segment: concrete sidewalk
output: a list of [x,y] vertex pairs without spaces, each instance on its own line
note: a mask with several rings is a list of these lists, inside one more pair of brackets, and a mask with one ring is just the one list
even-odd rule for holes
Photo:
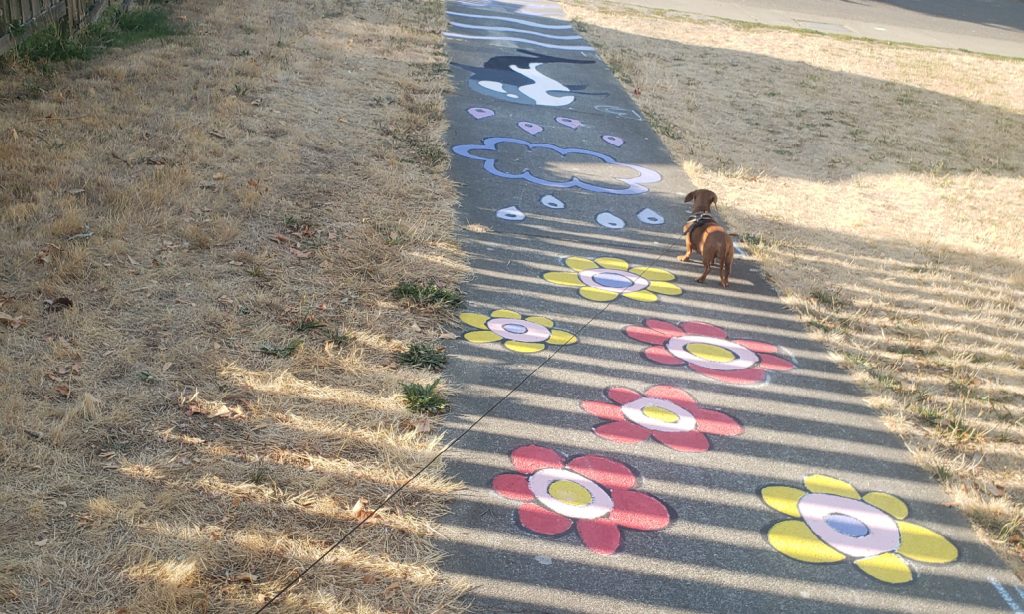
[[613,4],[675,12],[698,18],[709,17],[801,29],[894,42],[964,50],[1019,58],[1024,56],[1024,4],[1016,0],[932,0],[928,2],[867,0],[852,2],[845,0],[775,0],[768,2],[757,0],[612,0]]
[[550,1],[449,1],[449,47],[456,90],[448,102],[454,179],[462,185],[462,241],[477,275],[467,286],[463,336],[450,344],[449,377],[459,391],[446,427],[454,446],[445,456],[449,470],[467,485],[443,523],[444,572],[473,584],[474,611],[483,612],[792,612],[859,611],[1024,612],[1024,591],[1006,568],[863,401],[861,393],[781,303],[751,260],[737,259],[730,289],[719,288],[716,275],[697,285],[700,263],[679,263],[684,194],[693,188],[611,73]]

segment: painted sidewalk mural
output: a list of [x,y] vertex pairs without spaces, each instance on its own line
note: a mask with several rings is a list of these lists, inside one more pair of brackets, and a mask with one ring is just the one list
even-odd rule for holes
[[676,261],[682,250],[683,194],[694,189],[620,86],[583,36],[547,0],[465,0],[448,2],[448,48],[455,91],[448,103],[453,179],[462,186],[462,239],[474,267],[458,339],[451,341],[449,378],[458,392],[445,428],[453,447],[444,455],[450,471],[467,485],[443,522],[444,572],[472,585],[472,608],[480,612],[738,612],[907,611],[1024,612],[1019,584],[867,405],[851,379],[786,309],[750,259],[737,259],[731,289],[697,285],[690,276],[701,264]]

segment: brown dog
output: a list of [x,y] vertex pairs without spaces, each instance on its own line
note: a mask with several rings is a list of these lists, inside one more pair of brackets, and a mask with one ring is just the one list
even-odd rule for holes
[[713,191],[706,189],[697,189],[687,194],[684,198],[684,203],[688,203],[692,202],[692,213],[710,212],[711,206],[717,204],[717,196]]
[[687,253],[677,258],[684,262],[689,261],[695,246],[697,250],[701,255],[704,268],[704,272],[696,281],[703,284],[717,258],[719,264],[720,283],[722,287],[728,287],[734,253],[734,247],[731,238],[722,226],[717,223],[712,216],[706,213],[695,213],[687,221],[683,229]]

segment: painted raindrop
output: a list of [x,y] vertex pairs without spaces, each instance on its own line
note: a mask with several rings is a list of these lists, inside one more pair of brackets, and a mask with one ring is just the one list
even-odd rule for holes
[[511,206],[499,210],[496,212],[496,216],[501,219],[509,221],[522,221],[526,217],[525,213],[515,206]]
[[637,216],[640,221],[646,224],[655,225],[660,225],[664,223],[665,219],[655,211],[649,208],[645,208],[638,213]]
[[580,121],[572,118],[564,117],[556,117],[556,122],[562,125],[574,130],[580,127],[582,124]]
[[521,129],[531,135],[535,135],[543,131],[542,127],[536,124],[529,122],[521,121],[516,125]]
[[613,229],[621,229],[626,226],[625,221],[609,212],[603,212],[597,215],[596,220],[602,226]]
[[540,200],[541,204],[547,207],[554,209],[565,209],[565,203],[556,197],[552,195],[544,195]]

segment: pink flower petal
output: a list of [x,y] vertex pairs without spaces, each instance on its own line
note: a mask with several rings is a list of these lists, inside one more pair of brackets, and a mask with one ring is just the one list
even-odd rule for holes
[[622,387],[613,387],[605,390],[605,395],[614,402],[623,405],[631,402],[637,399],[641,398],[641,394],[631,389]]
[[685,364],[685,361],[673,355],[663,346],[656,346],[645,349],[644,353],[645,357],[656,363],[665,365],[676,366]]
[[751,385],[763,382],[766,378],[765,370],[755,367],[739,370],[730,370],[732,371],[710,369],[690,364],[691,370],[706,376],[728,384]]
[[594,433],[605,439],[622,443],[636,443],[647,439],[651,434],[649,430],[643,427],[630,422],[620,421],[622,422],[609,422],[598,426],[594,428]]
[[562,468],[564,464],[564,459],[561,454],[549,448],[536,445],[526,445],[515,449],[511,454],[512,463],[516,470],[524,474],[531,474],[541,469],[548,468]]
[[644,394],[644,396],[667,400],[672,402],[681,407],[688,409],[700,406],[696,400],[688,393],[678,388],[667,386],[655,386],[647,390]]
[[707,437],[702,433],[698,431],[668,432],[658,431],[654,431],[653,434],[654,439],[675,450],[682,452],[704,452],[708,450],[710,446]]
[[659,500],[647,494],[631,490],[612,490],[613,509],[608,518],[620,526],[636,530],[649,531],[663,529],[669,524],[671,517],[667,507]]
[[491,483],[493,489],[499,494],[507,498],[522,501],[532,501],[535,497],[528,487],[528,480],[524,475],[507,473],[508,474],[500,474],[494,477]]
[[631,488],[636,482],[636,477],[630,468],[623,464],[603,456],[593,455],[584,455],[571,460],[566,466],[566,468],[592,480],[607,488]]
[[582,401],[581,406],[584,410],[593,415],[606,420],[619,421],[624,419],[623,413],[619,405],[595,401]]
[[698,335],[723,339],[728,339],[727,332],[716,326],[702,322],[691,321],[682,323],[682,327],[686,334],[691,335]]
[[738,421],[724,412],[699,407],[697,408],[687,408],[697,420],[697,429],[701,432],[708,434],[731,436],[735,436],[743,433],[743,427]]
[[653,345],[658,345],[663,343],[672,336],[653,329],[634,325],[626,326],[625,334],[634,340]]
[[764,342],[752,340],[733,339],[734,342],[755,352],[760,353],[775,353],[779,350],[777,346]]
[[763,369],[775,371],[783,371],[793,369],[795,365],[789,361],[772,354],[758,354],[760,361],[758,366]]
[[581,519],[577,521],[577,530],[583,542],[590,550],[603,555],[611,555],[618,551],[621,544],[621,531],[616,524],[607,518],[599,518],[597,519]]
[[667,337],[678,336],[684,334],[684,330],[678,326],[667,321],[656,319],[648,319],[643,323],[648,327],[662,333]]
[[534,503],[527,503],[519,507],[518,514],[519,522],[527,530],[544,535],[559,535],[571,528],[573,524],[572,520]]

